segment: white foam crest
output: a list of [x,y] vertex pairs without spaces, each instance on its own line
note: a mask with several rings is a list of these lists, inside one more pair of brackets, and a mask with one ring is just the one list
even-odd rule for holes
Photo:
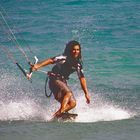
[[[84,97],[79,97],[78,100],[76,109],[76,113],[78,113],[78,118],[77,116],[76,122],[90,122],[107,121],[112,121],[117,120],[128,119],[132,117],[132,113],[129,112],[129,111],[122,108],[118,107],[113,104],[105,102],[99,99],[97,99],[99,101],[92,104],[91,102],[91,105],[87,105],[85,102],[85,101]],[[94,100],[96,100],[96,99],[95,97]]]
[[34,91],[28,83],[23,83],[22,79],[16,79],[16,77],[7,73],[3,73],[2,75],[1,73],[0,90],[0,121],[6,121],[21,120],[40,121],[47,121],[51,119],[52,115],[56,109],[55,107],[57,106],[55,103],[53,104],[46,105],[46,101],[44,101],[44,105],[41,100],[41,98],[35,95]]
[[45,121],[49,120],[51,115],[50,116],[51,112],[48,109],[43,106],[36,103],[32,100],[28,99],[29,100],[25,99],[27,100],[12,101],[8,103],[0,102],[0,119],[1,121],[5,121],[10,120],[8,121],[19,120],[38,120],[42,121],[41,120]]

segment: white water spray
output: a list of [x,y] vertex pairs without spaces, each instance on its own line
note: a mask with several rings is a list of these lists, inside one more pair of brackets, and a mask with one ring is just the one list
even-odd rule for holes
[[76,111],[78,114],[78,119],[77,117],[76,122],[90,122],[107,121],[111,121],[118,120],[127,119],[132,117],[132,114],[128,111],[119,107],[116,106],[110,103],[106,102],[104,102],[101,98],[101,100],[97,98],[98,99],[94,98],[94,100],[98,100],[94,103],[91,104],[93,105],[87,105],[85,102],[85,101],[84,97],[79,97],[78,100],[78,105],[76,109]]
[[[21,82],[22,84],[22,81],[17,81],[14,77],[7,75],[5,75],[0,82],[0,87],[1,91],[0,95],[0,121],[6,121],[21,120],[38,121],[42,121],[46,122],[50,120],[53,114],[59,107],[59,103],[58,103],[53,99],[44,99],[45,95],[41,97],[36,97],[36,93],[35,95],[33,90],[26,89],[27,92],[21,90],[25,88],[21,87],[22,86],[26,86],[21,84],[15,84]],[[76,118],[75,122],[90,122],[107,121],[120,120],[124,119],[128,119],[134,116],[131,112],[113,104],[114,103],[109,103],[109,101],[105,101],[103,97],[101,98],[96,96],[91,99],[91,104],[87,105],[86,102],[85,97],[82,95],[78,96],[75,96],[77,101],[77,105],[75,109],[71,112],[77,113],[78,115],[77,120]],[[78,93],[82,91],[77,91]],[[26,88],[28,88],[27,85]]]

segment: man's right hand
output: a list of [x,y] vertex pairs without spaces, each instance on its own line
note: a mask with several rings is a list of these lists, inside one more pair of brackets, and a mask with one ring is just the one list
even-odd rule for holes
[[26,76],[28,80],[30,80],[32,75],[32,73],[27,73]]
[[32,72],[37,70],[37,67],[36,69],[35,64],[33,65],[34,64],[30,64],[29,74],[28,72],[26,75],[27,79],[30,80],[32,75]]

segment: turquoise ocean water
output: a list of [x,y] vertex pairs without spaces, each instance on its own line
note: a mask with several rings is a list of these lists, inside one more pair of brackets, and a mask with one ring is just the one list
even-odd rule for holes
[[[33,63],[33,56],[32,51],[38,57],[40,61],[49,57],[52,57],[62,53],[67,42],[74,39],[80,42],[82,46],[82,50],[84,66],[84,70],[91,98],[91,104],[87,105],[85,102],[84,94],[80,87],[76,74],[71,75],[69,83],[74,92],[77,103],[76,108],[72,111],[79,114],[78,118],[72,122],[48,122],[54,112],[59,108],[59,104],[54,100],[53,96],[47,100],[44,93],[44,86],[46,75],[40,72],[33,73],[32,83],[28,82],[20,71],[7,56],[2,48],[0,48],[0,140],[39,140],[37,139],[46,140],[64,139],[71,140],[139,140],[140,134],[140,11],[140,0],[59,0],[55,1],[51,0],[0,0],[1,11],[17,40],[28,57]],[[0,16],[0,46],[6,47],[13,55],[14,57],[25,69],[29,69],[26,59],[16,46],[15,42],[11,39],[8,28],[4,23],[2,16]],[[41,69],[45,71],[51,70],[52,65]]]

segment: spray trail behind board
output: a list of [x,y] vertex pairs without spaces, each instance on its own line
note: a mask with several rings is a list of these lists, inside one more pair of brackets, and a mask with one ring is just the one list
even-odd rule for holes
[[[1,80],[0,82],[1,88],[0,86],[1,90],[0,96],[1,94],[0,109],[0,121],[13,121],[17,120],[38,121],[42,121],[46,122],[50,120],[54,112],[58,109],[59,105],[52,97],[50,99],[46,99],[44,94],[43,91],[39,90],[40,88],[41,90],[41,85],[38,85],[38,89],[34,89],[35,87],[29,83],[24,82],[7,73],[8,74],[2,74]],[[76,97],[77,101],[77,105],[76,109],[73,110],[73,113],[78,113],[78,117],[73,121],[78,122],[88,122],[107,121],[111,121],[115,120],[128,119],[134,116],[134,113],[130,110],[121,108],[119,106],[104,100],[104,98],[96,95],[95,94],[92,100],[90,105],[86,105],[85,98],[79,93],[82,91],[76,91],[78,95],[78,97]]]

